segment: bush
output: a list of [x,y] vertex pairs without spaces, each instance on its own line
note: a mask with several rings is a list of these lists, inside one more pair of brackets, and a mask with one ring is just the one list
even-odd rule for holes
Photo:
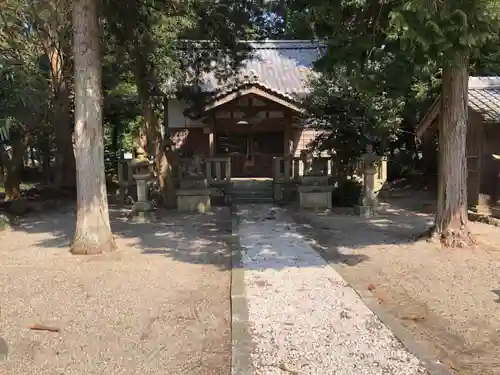
[[337,185],[332,192],[332,205],[339,207],[350,207],[358,204],[361,196],[362,190],[362,184],[356,180],[352,179],[347,180],[339,181]]

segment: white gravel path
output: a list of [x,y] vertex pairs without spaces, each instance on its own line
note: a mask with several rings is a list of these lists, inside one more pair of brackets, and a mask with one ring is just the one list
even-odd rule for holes
[[386,326],[372,313],[355,292],[334,269],[329,266],[295,230],[292,220],[281,210],[268,205],[245,205],[238,208],[240,218],[239,233],[240,243],[243,249],[243,262],[250,323],[254,345],[251,359],[256,375],[295,374],[326,375],[330,374],[341,375],[404,375],[427,374],[426,370],[414,356],[407,351]]

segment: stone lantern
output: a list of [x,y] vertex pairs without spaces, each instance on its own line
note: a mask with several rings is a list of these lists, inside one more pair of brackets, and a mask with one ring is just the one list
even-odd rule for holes
[[376,195],[375,194],[375,183],[378,163],[380,162],[380,158],[377,154],[373,152],[373,145],[367,144],[365,153],[361,156],[363,179],[363,189],[359,204],[357,207],[358,214],[361,216],[370,217],[374,215],[378,204]]
[[154,219],[154,209],[152,204],[148,199],[148,182],[152,176],[150,168],[151,162],[146,159],[136,159],[131,162],[133,177],[136,181],[137,187],[137,199],[132,208],[132,219],[137,222],[148,222]]

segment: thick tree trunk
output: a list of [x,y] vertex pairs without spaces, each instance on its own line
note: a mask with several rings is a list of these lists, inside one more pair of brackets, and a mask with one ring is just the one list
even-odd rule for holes
[[147,147],[150,153],[154,154],[155,162],[155,169],[157,174],[158,182],[163,203],[167,207],[175,207],[176,201],[175,190],[172,175],[172,167],[169,158],[169,153],[165,152],[164,143],[161,134],[158,117],[154,111],[154,108],[149,99],[143,99],[143,113],[146,123],[147,129],[146,133],[148,143]]
[[56,24],[44,23],[40,28],[40,37],[42,46],[50,62],[50,68],[52,92],[52,123],[54,127],[55,140],[58,151],[56,157],[56,169],[55,184],[63,186],[75,186],[76,182],[76,169],[75,158],[72,139],[73,128],[70,118],[70,92],[68,88],[68,82],[70,79],[68,70],[68,56],[70,52],[65,41],[61,40],[62,36],[61,31]]
[[23,155],[25,150],[25,144],[22,139],[20,139],[12,142],[12,148],[10,158],[7,152],[4,149],[1,156],[2,162],[5,168],[4,173],[4,178],[5,200],[7,201],[21,198],[21,190],[20,186],[21,182],[21,172],[23,159]]
[[176,199],[175,188],[173,178],[172,167],[173,159],[170,152],[166,152],[162,149],[159,160],[157,157],[157,165],[159,180],[159,184],[162,198],[166,207],[171,208],[175,208],[176,204]]
[[468,225],[467,202],[467,176],[466,139],[468,119],[468,55],[457,53],[452,64],[443,70],[441,101],[441,112],[439,126],[439,160],[438,183],[438,201],[435,221],[434,236],[440,239],[443,244],[449,247],[460,247],[472,245],[473,241]]
[[111,251],[115,249],[115,245],[110,226],[104,169],[104,152],[102,120],[101,62],[100,57],[100,35],[97,11],[97,0],[74,0],[73,5],[75,83],[75,150],[77,173],[77,217],[75,237],[71,250],[73,254],[93,254]]
[[173,144],[171,144],[169,128],[169,105],[168,100],[166,97],[163,104],[164,106],[164,125],[163,123],[164,138],[162,141],[163,157],[161,162],[160,175],[160,185],[163,198],[166,206],[170,208],[176,208],[177,202],[173,173],[178,161],[176,153],[173,149]]
[[63,186],[75,186],[76,182],[76,165],[72,139],[72,130],[69,121],[69,93],[66,86],[66,83],[63,77],[58,78],[62,81],[57,82],[58,87],[53,100],[54,112],[54,124],[55,138],[58,150],[57,159],[58,170],[57,173],[56,184]]

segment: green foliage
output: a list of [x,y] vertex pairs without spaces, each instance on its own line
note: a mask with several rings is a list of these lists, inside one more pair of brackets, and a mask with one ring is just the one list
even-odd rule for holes
[[332,192],[332,202],[333,206],[340,207],[350,207],[354,206],[358,204],[361,196],[362,190],[362,184],[358,181],[354,179],[346,179],[338,182],[338,183],[334,188]]
[[415,139],[415,128],[439,92],[441,71],[449,66],[453,56],[458,51],[469,51],[474,58],[471,72],[494,74],[498,73],[499,58],[497,38],[500,12],[497,1],[487,0],[438,1],[432,0],[391,0],[382,2],[370,0],[317,1],[289,0],[281,14],[286,26],[285,34],[296,36],[297,29],[306,38],[312,36],[325,42],[324,57],[317,62],[316,68],[323,76],[313,84],[313,95],[308,101],[308,108],[313,118],[314,125],[329,128],[333,134],[329,137],[318,140],[316,146],[323,149],[335,150],[341,162],[355,159],[361,152],[366,141],[375,142],[379,147],[379,152],[397,149],[403,154],[413,155],[410,168],[416,165],[414,159],[418,159],[418,145]]
[[229,74],[247,54],[248,50],[240,40],[257,37],[260,15],[259,2],[223,0],[214,2],[206,0],[182,1],[172,4],[157,1],[139,0],[130,1],[125,4],[116,0],[106,0],[104,10],[106,21],[106,31],[109,41],[108,48],[119,56],[111,65],[118,66],[129,74],[130,78],[137,86],[138,94],[154,101],[159,108],[162,104],[163,96],[171,96],[185,86],[196,84],[201,73],[213,70],[218,78]]
[[394,8],[390,14],[389,36],[395,40],[400,40],[406,50],[411,51],[419,48],[429,57],[439,60],[443,66],[448,66],[457,52],[461,51],[476,56],[487,42],[498,37],[500,9],[498,0],[464,0],[460,1],[410,0]]
[[429,102],[434,99],[434,89],[439,83],[439,72],[436,60],[423,57],[418,48],[411,52],[403,49],[399,40],[393,39],[391,33],[390,14],[400,4],[396,1],[380,4],[374,1],[355,1],[305,3],[293,2],[291,11],[305,15],[316,36],[325,42],[325,54],[316,64],[316,69],[323,74],[312,82],[313,93],[305,103],[314,126],[331,130],[331,135],[317,140],[315,147],[334,151],[340,167],[347,168],[361,155],[367,142],[376,144],[380,152],[386,153],[389,148],[396,147],[413,149],[415,145],[414,128]]
[[117,172],[117,163],[123,156],[123,152],[131,152],[133,149],[134,140],[137,136],[143,120],[140,114],[140,108],[136,96],[126,95],[121,95],[115,93],[107,95],[104,104],[104,125],[105,167],[107,175],[115,175]]

